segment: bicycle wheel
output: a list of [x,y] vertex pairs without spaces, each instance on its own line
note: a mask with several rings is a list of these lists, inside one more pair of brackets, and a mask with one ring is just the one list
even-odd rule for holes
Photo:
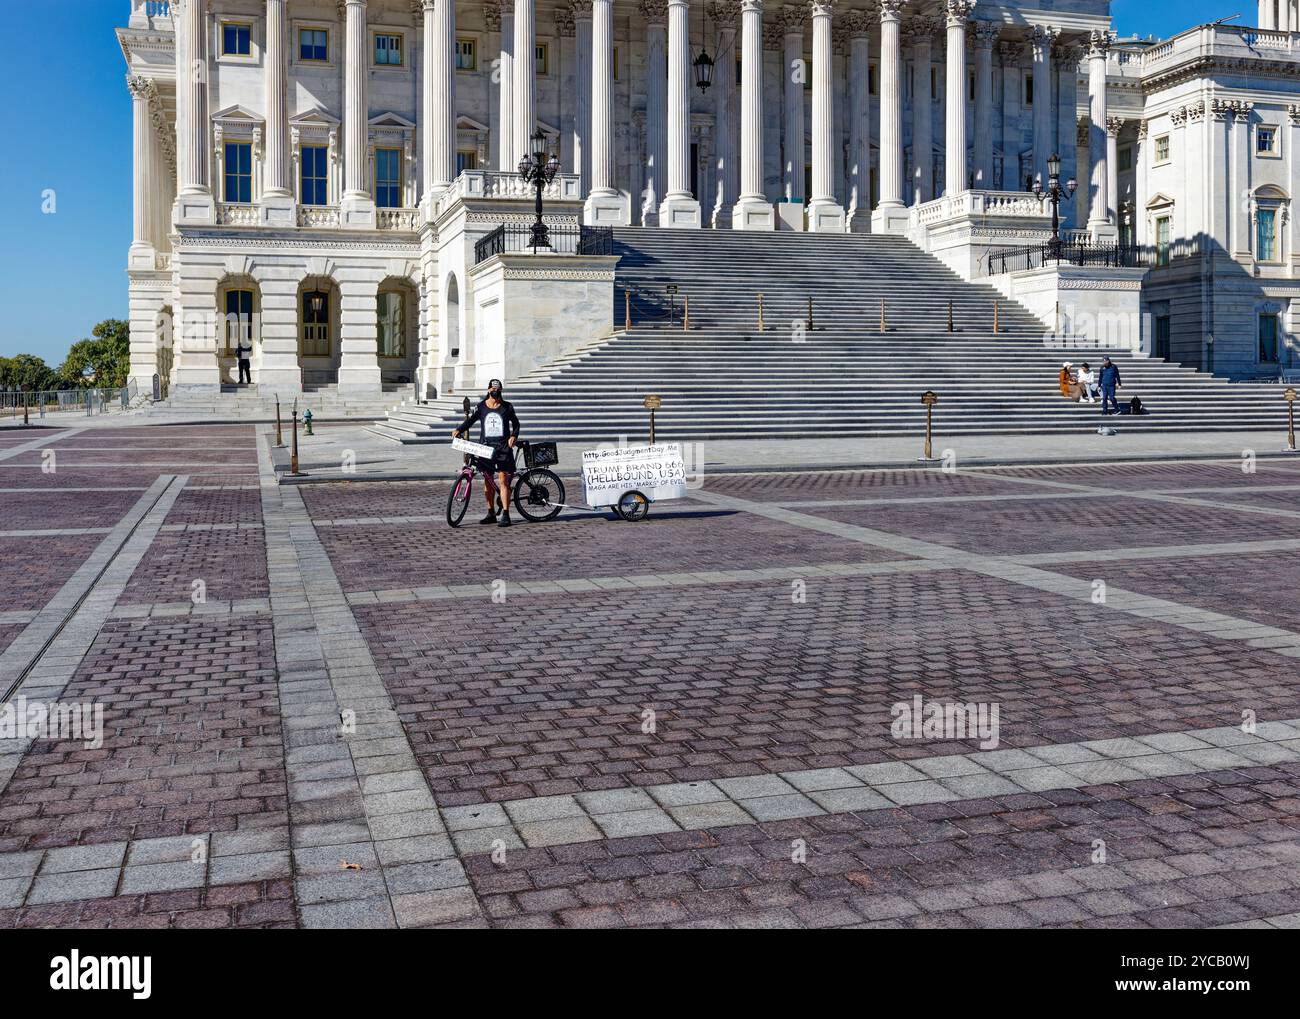
[[449,494],[446,513],[447,521],[452,528],[456,527],[461,523],[469,503],[472,490],[472,473],[465,471],[460,474],[454,484]]
[[565,499],[565,490],[560,478],[551,471],[540,468],[533,468],[524,471],[515,483],[513,504],[524,518],[532,522],[543,522],[553,518],[559,514]]
[[623,520],[630,522],[635,522],[644,518],[648,513],[650,503],[647,497],[638,491],[628,491],[621,496],[616,506],[616,510]]

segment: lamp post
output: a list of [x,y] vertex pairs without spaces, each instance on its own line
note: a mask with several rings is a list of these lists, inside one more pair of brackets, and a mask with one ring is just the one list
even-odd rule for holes
[[1060,156],[1055,153],[1048,158],[1048,184],[1044,190],[1040,180],[1034,182],[1033,193],[1039,198],[1040,204],[1044,201],[1050,201],[1052,209],[1052,235],[1048,245],[1048,257],[1059,259],[1062,249],[1062,244],[1059,227],[1059,207],[1063,198],[1072,197],[1077,189],[1077,182],[1072,178],[1062,185],[1060,180],[1061,164]]
[[700,52],[693,62],[696,84],[702,94],[706,94],[712,83],[714,68],[714,61],[709,57],[705,43],[706,31],[705,10],[702,4],[701,19],[701,48]]
[[531,151],[522,155],[517,170],[524,181],[533,183],[535,190],[535,222],[531,229],[530,246],[535,254],[537,248],[550,248],[548,229],[543,220],[543,191],[558,175],[560,168],[558,156],[553,152],[548,154],[546,137],[539,128],[531,136]]

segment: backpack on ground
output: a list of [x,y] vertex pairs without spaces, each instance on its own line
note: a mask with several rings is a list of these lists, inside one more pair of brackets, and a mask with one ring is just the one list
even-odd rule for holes
[[1134,415],[1140,415],[1146,413],[1144,406],[1140,397],[1135,396],[1129,401],[1128,412]]

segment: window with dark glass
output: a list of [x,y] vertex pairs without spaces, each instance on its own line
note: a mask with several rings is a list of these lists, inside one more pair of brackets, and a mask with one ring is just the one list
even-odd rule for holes
[[301,29],[299,34],[300,46],[300,60],[307,61],[328,61],[328,32],[323,29]]
[[324,146],[302,146],[301,151],[301,189],[301,204],[319,206],[328,204],[328,148]]
[[375,198],[377,207],[384,208],[400,208],[402,204],[401,197],[401,151],[397,149],[376,149],[375,154],[376,180]]
[[228,203],[250,203],[252,199],[252,146],[250,142],[227,142],[224,147],[224,200]]
[[374,37],[374,64],[380,66],[401,66],[403,62],[402,57],[402,36],[395,34],[376,33]]
[[227,290],[225,297],[225,346],[227,354],[234,354],[241,339],[251,342],[252,336],[253,292],[246,290]]
[[378,294],[378,356],[383,357],[402,358],[406,355],[405,344],[404,309],[403,294],[399,291],[383,291]]
[[222,24],[222,55],[251,56],[251,26],[246,24]]
[[456,69],[471,72],[477,70],[476,43],[474,39],[461,38],[456,40]]
[[303,294],[302,325],[302,356],[329,356],[330,352],[329,330],[330,310],[329,293],[321,291],[308,291]]
[[1259,319],[1258,333],[1259,343],[1259,362],[1264,363],[1278,363],[1279,316],[1275,314],[1260,314]]

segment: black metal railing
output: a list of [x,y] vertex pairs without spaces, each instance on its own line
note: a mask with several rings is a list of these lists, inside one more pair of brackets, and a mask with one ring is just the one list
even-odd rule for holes
[[1052,264],[1065,264],[1084,267],[1117,268],[1152,268],[1166,266],[1177,260],[1198,256],[1203,253],[1204,246],[1200,238],[1187,238],[1165,244],[1145,245],[1117,244],[1063,243],[1055,247],[1049,242],[1002,250],[989,255],[988,270],[990,275],[1038,268]]
[[502,224],[475,243],[475,265],[493,256],[508,253],[528,253],[593,256],[613,254],[613,231],[611,227],[573,226],[551,226],[548,231],[549,247],[533,247],[533,235],[531,226],[519,224]]

